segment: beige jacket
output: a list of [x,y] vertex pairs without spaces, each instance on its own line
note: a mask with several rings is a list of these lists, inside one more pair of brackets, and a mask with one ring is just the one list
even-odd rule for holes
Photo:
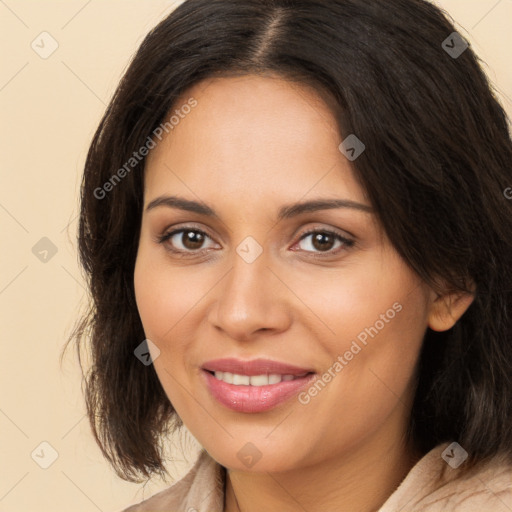
[[[454,479],[457,475],[457,470],[449,466],[441,456],[450,443],[446,443],[436,447],[419,460],[396,489],[377,512],[512,512],[512,467],[497,459],[462,479]],[[216,462],[206,451],[202,450],[197,461],[187,474],[173,485],[136,505],[123,510],[122,512],[223,512],[225,468]]]

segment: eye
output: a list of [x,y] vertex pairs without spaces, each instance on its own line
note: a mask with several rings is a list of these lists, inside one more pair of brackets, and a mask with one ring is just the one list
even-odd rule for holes
[[355,242],[345,237],[334,231],[315,229],[307,232],[302,235],[297,245],[306,240],[308,240],[306,244],[305,242],[302,249],[308,252],[330,255],[336,254],[342,250],[352,247]]
[[185,228],[177,229],[165,234],[158,238],[158,242],[163,244],[165,243],[167,247],[171,252],[182,253],[188,253],[201,252],[207,248],[202,247],[206,239],[213,240],[205,232],[196,228]]
[[[168,251],[184,256],[197,254],[206,251],[213,247],[203,247],[207,240],[213,241],[210,236],[200,229],[193,227],[183,227],[164,234],[156,239],[160,243],[165,245]],[[315,256],[331,256],[337,254],[341,251],[351,247],[356,243],[334,231],[325,229],[313,229],[303,234],[296,245],[304,244],[300,249],[306,252],[311,253]]]

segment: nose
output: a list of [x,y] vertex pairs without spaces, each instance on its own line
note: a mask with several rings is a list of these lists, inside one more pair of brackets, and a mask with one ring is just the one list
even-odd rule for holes
[[282,332],[289,328],[291,321],[292,311],[287,299],[287,287],[276,277],[275,270],[271,269],[269,259],[264,252],[250,264],[235,252],[232,267],[221,281],[215,288],[214,303],[210,309],[208,317],[211,324],[217,329],[223,331],[225,335],[238,341],[250,341],[263,332],[268,334]]

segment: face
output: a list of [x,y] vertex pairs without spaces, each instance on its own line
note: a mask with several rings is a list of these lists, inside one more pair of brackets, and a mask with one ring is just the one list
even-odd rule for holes
[[[190,89],[174,106],[183,114],[148,156],[145,174],[144,210],[134,278],[137,305],[147,338],[156,346],[154,367],[169,399],[188,429],[216,460],[228,468],[256,471],[283,471],[345,456],[394,442],[404,434],[410,410],[415,366],[427,324],[431,292],[397,254],[380,227],[346,157],[337,149],[342,141],[330,109],[313,90],[276,77],[246,76],[206,80]],[[290,207],[312,201],[338,201],[329,207]],[[192,97],[197,102],[193,108],[181,108]],[[253,470],[249,458],[260,457]]]

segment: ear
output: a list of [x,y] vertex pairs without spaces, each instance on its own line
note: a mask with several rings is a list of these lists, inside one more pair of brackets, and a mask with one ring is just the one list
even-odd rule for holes
[[472,303],[474,299],[474,285],[472,285],[472,293],[463,292],[459,291],[455,292],[451,292],[440,295],[432,291],[430,307],[428,317],[428,326],[435,331],[445,331],[453,327]]

